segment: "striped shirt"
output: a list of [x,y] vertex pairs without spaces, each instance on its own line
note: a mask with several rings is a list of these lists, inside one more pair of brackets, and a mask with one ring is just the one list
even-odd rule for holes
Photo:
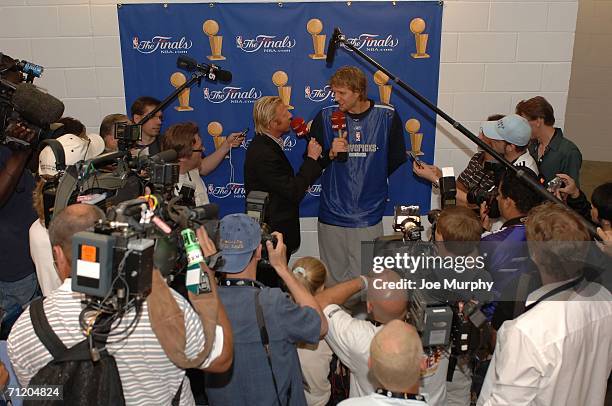
[[[126,405],[169,405],[183,381],[180,405],[195,405],[188,378],[184,380],[185,371],[175,366],[165,354],[151,327],[146,301],[142,307],[140,318],[132,329],[130,335],[110,336],[106,347],[115,358],[123,389]],[[8,339],[8,354],[18,379],[22,387],[27,387],[32,377],[53,358],[34,332],[28,308],[26,309],[15,324]],[[71,290],[71,279],[67,278],[62,285],[43,301],[44,309],[50,325],[59,338],[67,347],[71,347],[85,338],[79,325],[79,315],[82,309],[81,301],[82,295]],[[186,356],[193,359],[204,346],[204,336],[199,317],[188,302],[176,292],[171,290],[184,315],[186,336]],[[210,354],[201,367],[205,368],[220,355],[223,345],[222,327],[217,326],[215,340]],[[132,309],[123,318],[114,331],[119,332],[126,328],[133,319],[136,310]]]

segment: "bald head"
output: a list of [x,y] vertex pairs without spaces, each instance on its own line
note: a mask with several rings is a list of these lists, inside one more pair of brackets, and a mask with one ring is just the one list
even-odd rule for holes
[[413,392],[418,390],[423,352],[420,338],[415,328],[403,321],[393,320],[386,324],[374,337],[370,346],[370,372],[372,376],[383,388],[395,392]]
[[54,217],[49,226],[49,236],[55,258],[58,265],[61,280],[66,278],[70,274],[71,258],[72,236],[78,232],[84,231],[93,226],[99,220],[105,217],[103,211],[96,206],[85,204],[75,204],[66,207]]
[[371,277],[372,283],[367,292],[367,302],[368,312],[371,313],[374,319],[379,322],[384,323],[397,319],[404,319],[407,311],[407,293],[405,289],[396,289],[400,284],[402,280],[400,276],[395,272],[390,270],[386,270]]

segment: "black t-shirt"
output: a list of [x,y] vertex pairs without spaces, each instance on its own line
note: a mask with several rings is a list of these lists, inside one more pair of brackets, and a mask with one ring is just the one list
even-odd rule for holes
[[[36,271],[31,258],[29,247],[29,228],[37,217],[32,205],[32,193],[35,185],[33,176],[28,169],[24,169],[12,195],[4,206],[0,207],[0,281],[11,282],[22,279]],[[0,145],[0,170],[4,169],[5,165],[13,152],[7,147]]]

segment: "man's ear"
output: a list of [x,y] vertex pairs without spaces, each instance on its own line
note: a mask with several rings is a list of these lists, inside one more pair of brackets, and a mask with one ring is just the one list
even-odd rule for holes
[[56,245],[52,247],[52,251],[53,257],[55,261],[56,266],[56,270],[60,279],[63,281],[70,276],[71,270],[71,265],[65,255],[60,245]]

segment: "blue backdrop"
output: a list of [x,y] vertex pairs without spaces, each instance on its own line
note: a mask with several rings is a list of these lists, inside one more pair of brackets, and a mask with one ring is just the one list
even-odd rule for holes
[[[253,138],[252,107],[256,99],[264,95],[283,95],[293,114],[310,121],[322,107],[333,104],[333,95],[327,83],[334,70],[343,65],[356,65],[366,72],[368,79],[368,95],[376,101],[382,100],[379,86],[385,79],[374,82],[375,69],[347,50],[339,49],[332,68],[325,67],[324,55],[334,27],[338,26],[352,43],[433,102],[437,104],[440,51],[442,6],[438,1],[410,2],[299,3],[187,4],[136,4],[118,5],[118,12],[127,110],[138,96],[149,95],[162,100],[191,74],[176,69],[177,56],[187,55],[207,64],[213,63],[233,73],[233,81],[226,85],[207,82],[191,88],[188,100],[174,101],[164,112],[164,129],[177,122],[193,121],[197,122],[206,151],[215,151],[215,137],[250,128],[246,141],[211,174],[205,177],[210,200],[220,205],[222,214],[244,211],[243,163],[248,141]],[[435,127],[435,116],[405,91],[393,85],[389,101],[398,110],[403,123],[415,118],[420,126],[416,132],[423,135],[422,150],[426,161],[433,162]],[[390,179],[389,198],[386,214],[391,214],[394,204],[419,204],[425,213],[430,208],[430,185],[414,179],[409,161],[396,171]],[[294,167],[298,169],[307,143],[289,133],[285,139],[285,150]],[[301,206],[301,216],[317,216],[320,186],[317,182],[309,191]],[[407,150],[411,148],[410,135],[405,130]]]

